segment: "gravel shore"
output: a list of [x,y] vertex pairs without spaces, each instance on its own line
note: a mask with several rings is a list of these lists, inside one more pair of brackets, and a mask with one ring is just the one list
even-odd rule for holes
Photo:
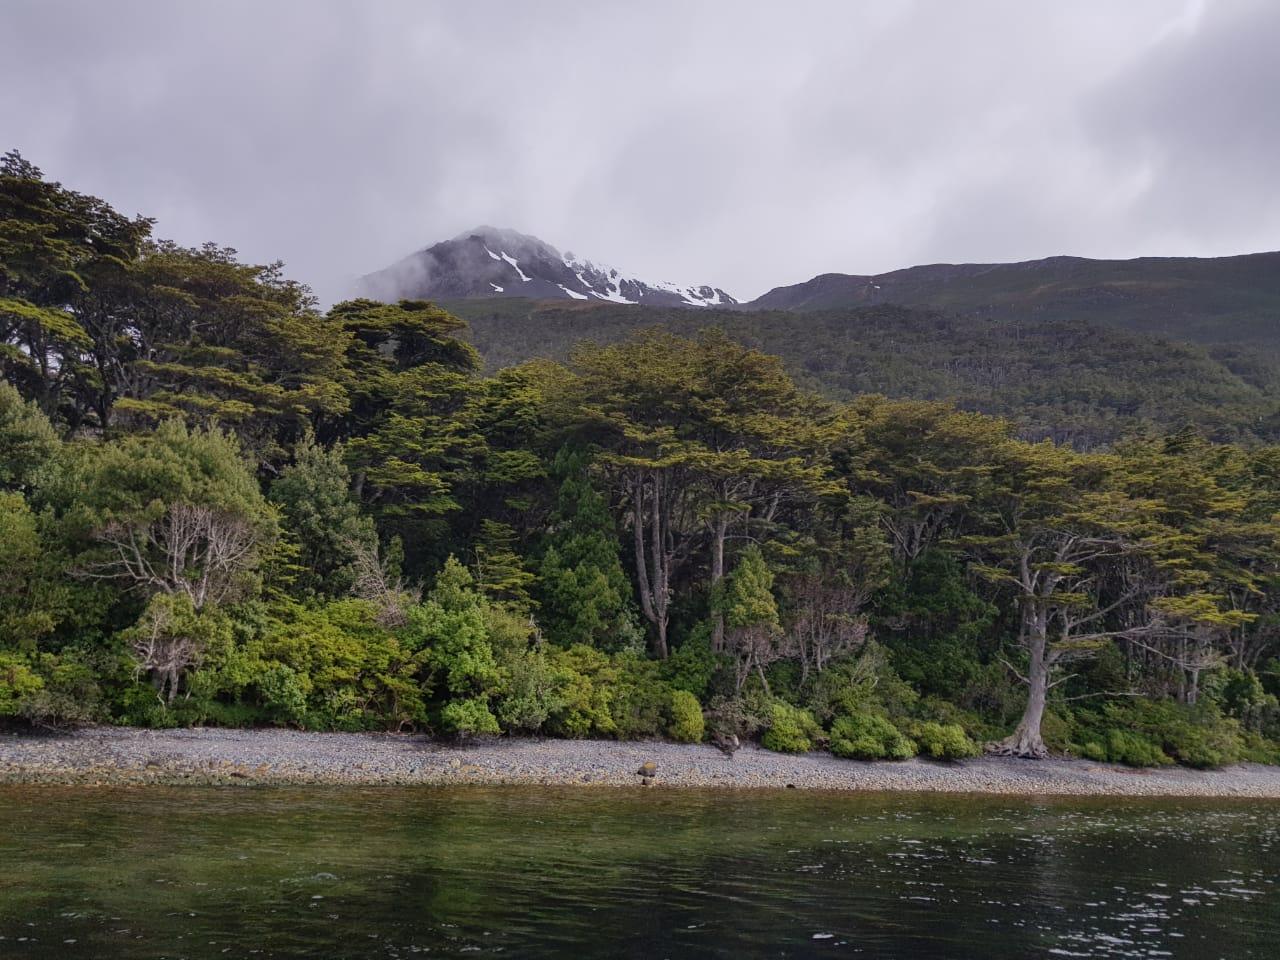
[[501,785],[510,784],[638,786],[641,782],[635,771],[648,760],[657,765],[652,787],[741,788],[787,788],[858,791],[913,791],[1055,796],[1088,795],[1280,798],[1280,767],[1245,764],[1211,772],[1174,768],[1139,770],[1078,760],[1025,761],[986,757],[954,764],[919,760],[871,763],[843,760],[821,753],[794,756],[773,753],[748,744],[730,760],[711,746],[674,743],[500,739],[457,746],[414,735],[315,733],[281,730],[186,729],[157,731],[125,728],[94,727],[53,734],[0,733],[0,783],[163,784]]

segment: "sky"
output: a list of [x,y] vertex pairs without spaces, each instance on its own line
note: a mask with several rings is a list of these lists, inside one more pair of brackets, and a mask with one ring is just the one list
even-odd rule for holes
[[357,277],[480,224],[513,228],[644,279],[716,284],[742,299],[825,272],[876,273],[920,263],[1024,260],[1059,254],[1114,258],[1148,255],[1209,256],[1280,249],[1280,54],[1280,4],[1271,0],[919,0],[790,0],[439,2],[428,0],[220,0],[216,3],[113,0],[1,0],[0,151],[17,148],[51,178],[157,220],[156,234],[188,245],[217,240],[257,263],[280,259],[327,304],[349,293]]

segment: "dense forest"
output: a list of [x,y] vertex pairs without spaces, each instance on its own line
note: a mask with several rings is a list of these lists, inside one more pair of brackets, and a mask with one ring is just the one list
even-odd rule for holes
[[[1157,348],[1080,326],[993,333],[964,361],[959,326],[941,355],[926,350],[937,315],[883,310],[812,358],[837,372],[786,364],[749,341],[779,350],[806,330],[753,313],[750,337],[693,329],[707,314],[671,314],[677,329],[651,329],[487,372],[459,317],[430,302],[345,301],[326,311],[277,264],[249,265],[224,246],[187,248],[153,238],[153,224],[57,184],[14,152],[0,164],[0,717],[27,723],[286,725],[302,728],[414,730],[453,736],[513,733],[697,741],[757,737],[771,750],[827,749],[846,758],[964,757],[989,747],[1024,757],[1060,752],[1138,765],[1280,761],[1280,450],[1245,425],[1269,414],[1244,380],[1217,379],[1169,413],[1182,380],[1082,443],[1070,423],[1072,388],[1087,419],[1135,363],[1194,376],[1210,360],[1194,348]],[[1010,422],[935,400],[930,378],[963,373],[987,349]],[[1012,340],[1035,342],[1035,370],[1011,374]],[[1085,341],[1071,366],[1054,367],[1055,340]],[[891,355],[896,383],[865,371]],[[824,320],[806,314],[807,334],[825,344]]]
[[470,324],[469,336],[492,371],[536,357],[565,361],[580,340],[611,344],[655,324],[690,337],[709,326],[722,330],[734,340],[780,357],[799,384],[842,402],[870,392],[897,398],[938,400],[1010,420],[1022,439],[1051,439],[1083,449],[1099,448],[1140,432],[1155,435],[1190,424],[1218,442],[1280,439],[1280,357],[1263,345],[1205,347],[1101,326],[1086,319],[990,318],[885,305],[805,312],[687,309],[493,298],[443,304]]

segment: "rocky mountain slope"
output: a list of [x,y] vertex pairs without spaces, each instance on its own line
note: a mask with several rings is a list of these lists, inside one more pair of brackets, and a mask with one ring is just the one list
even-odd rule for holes
[[579,300],[669,307],[676,306],[696,307],[733,305],[738,302],[722,290],[712,286],[647,281],[626,275],[616,269],[561,252],[538,238],[506,229],[479,227],[408,256],[392,266],[362,278],[359,293],[377,299],[418,298],[436,300],[519,297],[535,300]]

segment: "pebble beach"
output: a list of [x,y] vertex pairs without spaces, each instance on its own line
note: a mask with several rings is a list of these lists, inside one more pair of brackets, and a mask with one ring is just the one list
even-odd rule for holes
[[316,733],[274,729],[240,730],[204,728],[172,730],[92,727],[51,733],[0,733],[0,784],[371,785],[577,785],[595,787],[642,786],[637,770],[648,761],[656,766],[649,788],[802,789],[845,791],[907,791],[1042,796],[1143,796],[1280,798],[1280,768],[1247,763],[1209,772],[1180,768],[1136,769],[1069,759],[1034,761],[989,757],[951,763],[917,759],[900,762],[864,762],[839,759],[823,752],[788,756],[747,744],[730,759],[712,746],[669,743],[500,738],[459,745],[408,734]]

